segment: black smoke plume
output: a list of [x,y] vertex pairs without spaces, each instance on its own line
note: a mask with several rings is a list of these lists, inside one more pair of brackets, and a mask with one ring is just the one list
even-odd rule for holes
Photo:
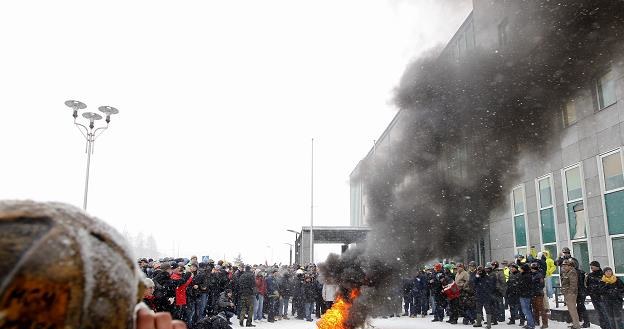
[[[360,179],[364,181],[367,223],[373,228],[365,244],[338,257],[330,257],[322,269],[327,276],[337,279],[345,289],[362,285],[362,295],[354,303],[349,323],[351,327],[361,326],[372,311],[382,310],[402,293],[396,289],[401,275],[411,274],[415,265],[435,258],[457,256],[473,241],[487,230],[490,211],[505,205],[509,186],[518,176],[518,161],[525,155],[542,156],[557,142],[561,131],[561,108],[579,91],[589,89],[597,75],[610,65],[620,65],[624,47],[624,1],[507,1],[503,4],[512,17],[511,45],[495,50],[478,48],[458,62],[437,56],[424,56],[408,66],[397,88],[395,100],[402,113],[392,133],[395,138],[390,147],[379,147],[375,156],[364,163]],[[501,13],[490,13],[495,17]]]

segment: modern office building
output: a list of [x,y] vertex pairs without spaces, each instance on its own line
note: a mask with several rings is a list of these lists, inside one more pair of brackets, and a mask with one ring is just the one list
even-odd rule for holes
[[[556,109],[561,130],[554,137],[553,145],[545,156],[524,156],[518,161],[519,175],[504,188],[510,192],[506,203],[495,209],[491,209],[489,226],[482,236],[475,236],[473,245],[459,258],[474,259],[479,261],[511,259],[517,254],[524,254],[547,249],[556,256],[563,247],[569,247],[584,269],[589,270],[589,261],[594,260],[613,267],[618,275],[624,275],[624,153],[624,54],[610,54],[609,64],[594,69],[597,73],[573,95],[561,109]],[[540,31],[538,26],[522,26],[524,17],[534,14],[541,9],[535,7],[540,2],[474,0],[472,11],[441,53],[440,58],[455,60],[461,65],[461,58],[475,49],[487,52],[503,52],[510,48],[520,49],[528,54],[541,44]],[[356,166],[351,175],[351,226],[365,226],[367,219],[366,189],[359,173],[364,161],[374,161],[380,149],[390,153],[404,113],[401,109],[364,159]],[[455,172],[462,176],[462,154],[470,146],[456,145],[449,150],[458,161],[441,169]]]

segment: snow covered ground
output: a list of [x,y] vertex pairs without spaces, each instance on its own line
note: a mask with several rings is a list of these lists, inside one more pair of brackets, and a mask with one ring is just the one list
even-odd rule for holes
[[[373,319],[371,329],[458,329],[466,329],[473,327],[461,324],[453,325],[447,323],[431,322],[432,316],[424,318],[412,318],[406,317],[382,319]],[[257,328],[268,329],[316,329],[316,318],[314,322],[309,322],[301,320],[291,319],[277,321],[273,323],[261,322],[256,322]],[[550,329],[568,329],[568,324],[561,322],[550,321],[549,326]],[[495,329],[520,329],[521,327],[517,325],[500,324],[492,327]],[[234,322],[233,328],[240,328],[235,317],[231,320]],[[592,324],[591,328],[600,328]]]

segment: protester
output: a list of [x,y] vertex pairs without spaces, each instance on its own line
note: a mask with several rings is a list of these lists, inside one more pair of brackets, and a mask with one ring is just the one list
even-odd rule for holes
[[580,329],[579,317],[577,312],[576,303],[578,291],[578,275],[573,265],[573,261],[569,258],[564,260],[561,263],[562,268],[561,275],[561,291],[564,297],[564,300],[569,313],[572,320],[572,329]]
[[607,314],[607,307],[605,299],[603,297],[604,282],[602,281],[604,274],[601,268],[600,263],[596,261],[592,261],[590,265],[591,272],[586,274],[584,283],[586,287],[587,292],[590,297],[595,310],[598,315],[600,327],[603,329],[610,329],[609,320]]
[[518,268],[517,264],[514,263],[509,266],[510,271],[509,275],[509,279],[507,282],[506,300],[509,306],[510,312],[510,321],[506,324],[510,325],[515,324],[515,320],[519,320],[520,326],[524,326],[525,319],[524,314],[521,309],[520,301],[521,281],[521,273]]
[[615,276],[612,269],[609,267],[604,267],[604,275],[601,281],[604,283],[603,294],[605,301],[607,314],[609,325],[611,329],[624,329],[624,319],[622,314],[624,287],[622,280]]

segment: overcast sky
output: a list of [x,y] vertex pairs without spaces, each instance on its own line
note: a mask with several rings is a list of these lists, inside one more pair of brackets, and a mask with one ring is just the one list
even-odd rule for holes
[[[295,237],[285,229],[297,229],[310,224],[310,140],[315,137],[315,225],[349,225],[349,174],[396,114],[391,95],[407,63],[425,50],[449,40],[471,10],[470,0],[453,0],[175,1],[45,1],[5,1],[0,4],[0,28],[3,32],[0,59],[0,141],[1,145],[0,198],[66,202],[82,207],[86,160],[85,141],[72,122],[71,111],[62,104],[67,99],[83,100],[93,112],[101,105],[113,105],[121,111],[97,142],[92,160],[88,211],[122,231],[155,235],[160,252],[188,257],[192,254],[232,258],[240,252],[247,262],[288,262],[288,245]],[[317,247],[317,261],[338,246]]]

